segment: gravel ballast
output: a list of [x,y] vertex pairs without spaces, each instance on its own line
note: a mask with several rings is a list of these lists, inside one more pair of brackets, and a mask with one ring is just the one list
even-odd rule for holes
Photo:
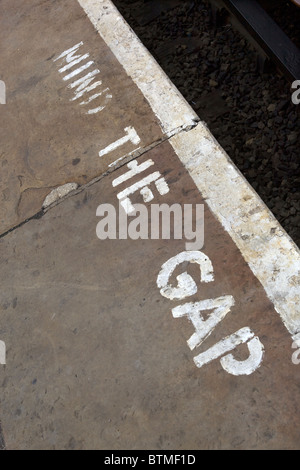
[[[217,140],[298,246],[300,245],[300,171],[298,146],[300,125],[300,105],[293,104],[291,98],[291,87],[287,80],[272,66],[267,73],[262,73],[257,66],[257,52],[244,36],[231,24],[225,14],[218,17],[218,21],[213,21],[214,17],[209,0],[181,1],[171,0],[151,1],[112,0],[120,12],[178,89],[208,127]],[[274,19],[280,17],[284,3],[291,18],[300,17],[300,10],[290,2],[282,2],[279,9],[272,12]],[[295,44],[300,39],[296,26],[288,27],[285,18],[284,26],[287,33],[291,30]]]

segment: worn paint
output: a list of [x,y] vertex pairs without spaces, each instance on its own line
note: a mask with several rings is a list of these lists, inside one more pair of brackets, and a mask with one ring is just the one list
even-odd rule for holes
[[141,141],[141,140],[136,131],[132,126],[131,126],[124,128],[126,135],[116,141],[108,146],[104,149],[99,152],[99,156],[102,157],[107,154],[113,151],[122,146],[128,142],[130,142],[135,145],[138,145]]
[[[68,71],[67,75],[63,76],[63,81],[69,81],[94,65],[94,61],[89,61],[72,71],[69,70],[91,57],[89,53],[86,53],[82,55],[75,55],[83,44],[82,40],[80,43],[65,51],[53,61],[55,62],[61,59],[68,63],[62,67],[58,71],[62,74]],[[68,85],[68,88],[77,88],[74,90],[75,96],[69,100],[71,101],[75,101],[87,93],[101,86],[102,86],[102,80],[98,80],[91,85],[95,78],[101,71],[97,68],[95,70],[74,81]],[[105,94],[105,100],[101,105],[87,111],[86,114],[90,115],[92,114],[96,114],[105,109],[105,108],[112,96],[108,87],[94,94],[84,101],[80,102],[81,106],[89,105],[90,103]]]
[[259,368],[263,360],[264,352],[264,347],[263,345],[257,336],[256,336],[250,340],[246,343],[250,354],[247,360],[241,361],[237,361],[232,354],[228,354],[220,359],[220,362],[224,370],[233,375],[239,376],[242,375],[249,375]]
[[154,165],[154,164],[153,160],[149,159],[148,160],[140,164],[135,160],[132,160],[134,161],[128,163],[127,166],[129,169],[129,171],[121,175],[113,180],[112,184],[113,188],[119,185],[138,174],[144,171]]
[[185,252],[181,252],[164,263],[157,278],[157,285],[160,290],[161,295],[169,299],[182,299],[195,294],[198,290],[196,283],[187,272],[181,274],[177,276],[178,286],[176,287],[169,286],[169,281],[177,266],[185,262],[195,263],[200,266],[201,282],[208,283],[214,281],[213,267],[209,258],[203,253],[199,251],[187,251]]
[[[168,193],[170,189],[167,183],[159,171],[156,171],[121,191],[117,196],[120,202],[127,214],[134,214],[135,209],[128,196],[138,191],[139,191],[143,198],[144,202],[151,202],[154,198],[154,196],[148,185],[154,182],[157,190],[161,196]],[[132,161],[127,164],[128,171],[112,181],[112,186],[115,187],[125,182],[154,165],[153,161],[150,159],[139,165],[137,161]],[[134,132],[127,127],[128,136]]]
[[87,58],[89,58],[90,54],[88,53],[81,56],[79,56],[79,58],[75,60],[74,60],[66,65],[60,69],[59,70],[60,73],[63,73],[84,60]]
[[[204,365],[209,363],[217,359],[233,350],[238,346],[245,343],[249,344],[250,340],[254,339],[254,334],[249,327],[245,327],[240,329],[235,333],[223,339],[207,350],[194,358],[195,365],[200,368]],[[262,361],[263,353],[263,346],[259,340],[255,336],[255,342],[251,344],[250,349],[248,345],[251,360],[242,361],[244,374],[242,375],[248,375],[258,368]],[[241,361],[234,361],[233,356],[229,356],[226,360],[226,356],[220,360],[221,365],[227,367],[228,372],[234,375],[241,375]]]
[[6,85],[4,81],[0,80],[0,104],[6,104]]
[[[76,93],[75,97],[72,98],[71,101],[75,101],[76,100],[83,96],[86,92],[87,93],[102,85],[102,81],[101,80],[96,82],[92,85],[88,86],[88,85],[92,80],[90,79],[86,79],[81,86],[79,86],[75,92]],[[103,91],[107,91],[109,89],[107,88]],[[82,91],[77,91],[80,90]]]
[[[226,316],[235,302],[233,296],[223,296],[215,299],[206,299],[206,300],[194,303],[188,303],[175,307],[172,311],[173,318],[179,318],[185,316],[187,316],[192,323],[196,331],[188,341],[188,344],[191,350],[201,345],[204,340],[212,333],[215,328]],[[206,310],[214,310],[209,316],[207,320],[203,320],[202,312]]]
[[[60,54],[54,61],[55,62],[63,58],[65,58],[66,62],[70,63],[71,62],[76,58],[73,55],[74,52],[77,52],[78,48],[83,45],[83,44],[82,40],[81,42],[77,44]],[[80,56],[76,56],[77,59]]]
[[300,332],[300,256],[299,249],[287,235],[273,215],[236,168],[205,126],[201,124],[189,132],[172,137],[170,142],[178,156],[191,175],[196,185],[212,211],[236,244],[254,274],[261,283],[289,332],[293,335]]
[[[72,99],[76,99],[78,97],[77,92],[81,90],[84,90],[88,85],[88,84],[92,82],[93,77],[94,77],[100,73],[100,69],[96,69],[91,72],[90,72],[86,75],[68,85],[68,88],[74,89],[73,88],[77,87],[76,91],[75,89],[76,97]],[[101,85],[102,83],[97,82]]]
[[92,61],[90,61],[88,62],[77,69],[76,69],[72,72],[65,76],[63,78],[64,81],[68,81],[69,80],[75,76],[79,75],[81,72],[87,69],[93,65],[95,63]]

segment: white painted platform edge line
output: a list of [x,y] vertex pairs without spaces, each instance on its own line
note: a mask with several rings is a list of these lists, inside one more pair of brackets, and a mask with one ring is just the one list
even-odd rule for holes
[[150,53],[141,42],[117,9],[110,0],[77,0],[102,38],[106,43],[126,72],[132,79],[141,91],[148,102],[159,121],[163,132],[169,137],[174,134],[174,129],[183,129],[199,122],[199,118]]
[[294,335],[300,332],[300,250],[293,241],[286,233],[274,216],[236,167],[225,152],[204,125],[201,123],[191,131],[173,136],[169,141],[183,164],[188,171],[212,212],[220,222],[237,246],[255,276],[261,283],[266,293],[290,334]]

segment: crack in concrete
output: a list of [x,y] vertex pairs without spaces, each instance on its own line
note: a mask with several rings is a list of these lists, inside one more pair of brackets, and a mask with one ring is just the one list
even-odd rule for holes
[[173,130],[167,135],[149,145],[126,155],[116,162],[116,165],[109,167],[107,171],[91,180],[91,181],[78,187],[77,189],[70,192],[63,197],[57,200],[47,207],[43,208],[32,216],[19,223],[19,224],[0,234],[0,239],[1,239],[13,232],[32,220],[36,220],[40,219],[50,210],[71,197],[83,192],[88,188],[101,181],[101,180],[115,171],[123,167],[131,161],[137,159],[151,150],[169,140],[174,136],[179,134],[182,132],[188,132],[197,127],[200,122],[203,122],[199,119],[195,119],[193,124],[183,125]]

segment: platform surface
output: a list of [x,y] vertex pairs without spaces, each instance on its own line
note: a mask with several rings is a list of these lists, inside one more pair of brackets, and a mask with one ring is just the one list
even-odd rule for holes
[[[5,344],[5,360],[0,366],[0,449],[150,449],[165,450],[216,449],[300,449],[299,411],[300,347],[296,341],[300,332],[300,257],[298,249],[146,50],[109,0],[24,0],[20,2],[2,1],[0,5],[0,35],[1,79],[6,85],[6,105],[0,105],[1,178],[0,247],[0,359]],[[148,209],[149,221],[153,203],[204,208],[204,242],[191,250],[185,237],[177,239],[120,237],[121,226],[116,228],[115,239],[98,239],[99,206],[109,204],[120,218],[119,200]]]

